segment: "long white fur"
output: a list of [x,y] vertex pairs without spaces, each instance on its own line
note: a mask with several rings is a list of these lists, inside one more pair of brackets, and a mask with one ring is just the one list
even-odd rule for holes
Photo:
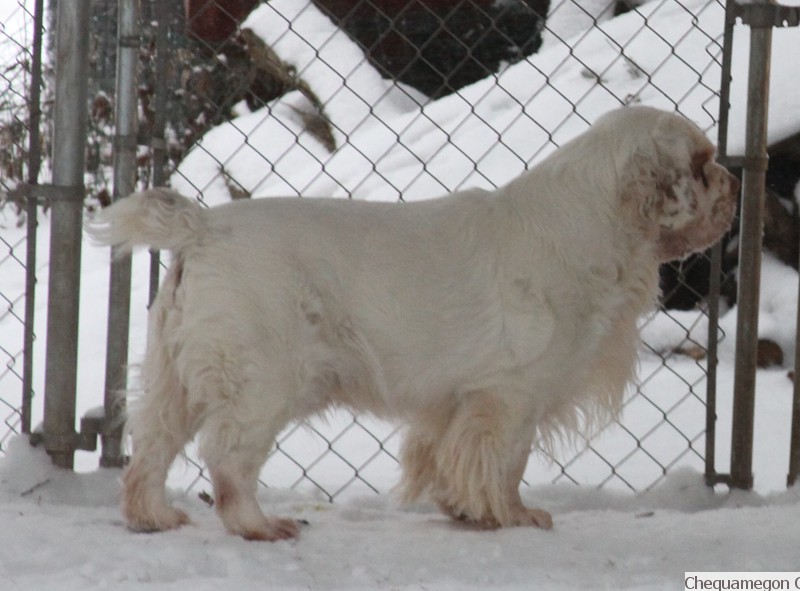
[[134,530],[164,530],[186,523],[189,517],[167,504],[163,486],[169,466],[188,440],[199,434],[201,455],[209,466],[219,513],[228,530],[249,539],[276,540],[298,534],[292,520],[264,517],[256,502],[256,478],[278,432],[289,423],[338,404],[403,422],[408,426],[402,457],[406,500],[428,493],[448,515],[487,527],[521,525],[552,526],[549,513],[524,507],[517,490],[533,441],[548,443],[557,434],[616,414],[634,368],[638,339],[636,320],[657,298],[659,262],[710,246],[729,227],[739,182],[713,160],[713,147],[696,127],[679,116],[649,108],[626,108],[613,112],[530,171],[496,191],[471,190],[408,205],[294,198],[240,201],[209,210],[164,188],[136,194],[102,212],[91,230],[100,241],[128,249],[140,244],[172,251],[172,264],[151,311],[147,353],[143,367],[144,395],[130,415],[134,455],[124,477],[123,509],[128,525]]

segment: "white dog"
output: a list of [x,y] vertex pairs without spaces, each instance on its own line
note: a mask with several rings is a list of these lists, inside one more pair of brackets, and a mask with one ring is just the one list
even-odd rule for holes
[[213,483],[217,510],[228,531],[248,539],[273,540],[296,536],[299,528],[291,519],[265,517],[256,500],[257,476],[278,434],[287,424],[337,404],[407,424],[402,456],[404,499],[430,494],[446,514],[487,528],[526,525],[551,528],[550,514],[523,506],[518,488],[533,443],[616,412],[635,364],[638,339],[636,320],[658,297],[658,264],[710,246],[728,229],[734,214],[739,181],[713,160],[715,149],[698,128],[678,115],[640,106],[613,111],[530,171],[496,191],[471,190],[412,204],[292,198],[241,201],[210,209],[162,188],[127,197],[101,213],[93,231],[106,244],[145,245],[172,251],[172,263],[150,313],[149,340],[143,369],[144,395],[129,417],[134,453],[124,476],[123,511],[129,528],[139,531],[166,530],[188,522],[187,515],[167,504],[164,482],[173,459],[196,434]]

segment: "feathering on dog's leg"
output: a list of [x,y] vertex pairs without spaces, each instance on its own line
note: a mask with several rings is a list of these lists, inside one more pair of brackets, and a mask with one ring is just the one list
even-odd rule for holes
[[150,337],[142,371],[145,394],[132,405],[127,427],[133,438],[133,453],[131,461],[123,476],[122,509],[128,527],[135,531],[158,531],[176,528],[189,522],[188,516],[183,512],[170,506],[167,500],[165,485],[169,468],[184,446],[193,436],[192,426],[193,420],[187,405],[187,394],[177,375],[165,335],[181,320],[181,315],[171,307],[172,295],[178,284],[179,268],[175,265],[169,272],[151,310],[149,324]]
[[404,436],[400,459],[402,467],[402,479],[400,487],[400,497],[403,503],[410,503],[415,501],[430,489],[436,478],[436,451],[438,444],[444,439],[444,432],[450,421],[450,413],[429,411],[415,418]]
[[173,529],[189,523],[189,517],[182,511],[170,506],[167,500],[166,487],[167,474],[172,463],[191,437],[184,411],[180,409],[184,396],[176,382],[171,379],[162,384],[165,389],[148,391],[129,421],[133,443],[133,456],[122,478],[122,511],[129,528],[135,531],[149,532]]
[[159,458],[145,458],[146,451],[134,456],[123,477],[122,509],[128,528],[140,532],[153,532],[173,529],[189,523],[189,517],[182,511],[170,506],[167,500],[164,484],[169,466],[177,453],[173,454],[171,459],[166,458],[163,448],[154,452]]
[[540,510],[530,510],[523,505],[518,490],[525,459],[521,457],[521,450],[530,450],[532,436],[530,427],[525,417],[508,408],[514,397],[506,398],[483,392],[476,392],[465,396],[455,413],[436,452],[437,477],[434,486],[434,497],[443,511],[455,519],[472,522],[481,527],[490,528],[513,526],[535,526],[547,529],[553,526],[549,514]]
[[167,379],[162,385],[163,390],[149,390],[129,421],[133,442],[133,453],[131,461],[122,478],[122,509],[128,527],[135,531],[151,532],[177,528],[189,522],[188,516],[183,512],[170,506],[167,500],[165,485],[169,468],[191,435],[183,418],[186,414],[176,407],[184,398],[176,381]]

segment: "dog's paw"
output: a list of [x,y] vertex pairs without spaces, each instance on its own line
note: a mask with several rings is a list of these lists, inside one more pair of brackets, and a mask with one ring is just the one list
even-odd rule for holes
[[551,515],[544,510],[532,508],[525,508],[519,515],[518,522],[513,525],[524,526],[532,526],[547,530],[552,529],[553,525],[553,520]]
[[534,508],[530,508],[520,505],[511,509],[502,521],[492,515],[476,519],[463,510],[457,510],[448,504],[439,502],[442,511],[453,519],[481,529],[491,530],[506,527],[536,527],[546,530],[552,529],[553,525],[552,516],[546,511]]
[[126,525],[129,530],[139,533],[153,533],[177,528],[190,523],[190,518],[186,513],[178,509],[169,508],[159,512],[157,515],[140,516],[129,514],[125,514]]
[[298,522],[294,520],[283,518],[267,518],[261,527],[257,528],[249,528],[239,532],[232,532],[237,534],[249,541],[277,541],[295,538],[300,534],[300,528]]

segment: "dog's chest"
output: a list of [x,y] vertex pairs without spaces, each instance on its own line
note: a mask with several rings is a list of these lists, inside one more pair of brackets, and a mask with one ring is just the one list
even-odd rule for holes
[[501,291],[500,301],[501,331],[500,343],[516,364],[525,365],[540,357],[546,350],[556,335],[558,324],[555,310],[548,300],[547,294],[543,292],[532,276],[522,276],[510,280]]
[[543,368],[557,368],[562,371],[569,365],[587,363],[600,354],[610,335],[618,331],[621,324],[634,323],[639,313],[640,302],[631,301],[632,290],[626,284],[624,273],[618,269],[611,271],[604,268],[602,273],[592,270],[582,274],[568,272],[546,276],[519,273],[501,284],[501,345],[512,362],[520,368],[527,368],[534,373],[541,372]]

